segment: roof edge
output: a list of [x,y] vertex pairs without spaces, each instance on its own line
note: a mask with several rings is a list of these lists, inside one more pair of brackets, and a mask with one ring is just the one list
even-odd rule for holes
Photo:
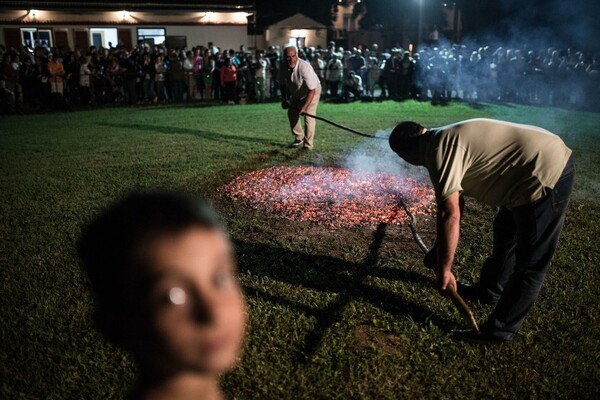
[[68,1],[2,1],[0,4],[0,10],[12,10],[35,9],[61,11],[76,10],[80,10],[116,11],[120,10],[137,11],[201,11],[205,10],[218,11],[249,11],[255,9],[254,2],[249,0],[240,0],[226,4],[215,1],[199,1],[192,3],[184,3],[164,1],[142,2],[115,2],[87,1],[83,3]]

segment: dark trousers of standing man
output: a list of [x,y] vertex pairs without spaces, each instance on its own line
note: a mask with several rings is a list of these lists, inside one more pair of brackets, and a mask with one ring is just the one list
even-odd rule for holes
[[570,158],[560,178],[553,189],[542,198],[534,202],[510,210],[504,207],[499,207],[493,223],[494,239],[492,255],[484,263],[478,285],[483,297],[493,301],[497,300],[496,306],[483,328],[489,334],[502,340],[511,340],[522,324],[526,314],[532,306],[538,294],[557,246],[574,180],[575,170],[572,158]]
[[225,95],[223,99],[225,101],[235,101],[236,93],[235,94],[236,88],[236,81],[232,81],[228,82],[224,82],[224,93]]

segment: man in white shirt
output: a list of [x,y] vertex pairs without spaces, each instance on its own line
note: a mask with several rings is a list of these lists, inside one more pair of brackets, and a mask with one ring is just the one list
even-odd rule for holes
[[[297,48],[294,46],[287,46],[284,50],[285,63],[280,75],[281,90],[284,103],[288,102],[288,117],[291,129],[295,139],[291,146],[298,147],[304,144],[304,148],[309,150],[313,148],[313,144],[315,127],[315,119],[303,114],[309,114],[314,115],[317,109],[321,92],[320,80],[311,65],[297,56]],[[302,127],[301,116],[304,116],[306,133]]]
[[343,90],[344,94],[344,99],[349,99],[350,92],[351,94],[352,92],[354,100],[358,100],[362,93],[363,89],[362,84],[362,80],[360,76],[356,75],[354,71],[349,71],[344,81],[344,86]]
[[219,54],[220,51],[218,47],[214,46],[213,42],[208,42],[208,46],[209,54],[211,55],[215,55]]
[[319,78],[322,88],[324,85],[324,80],[326,63],[322,60],[321,55],[319,52],[315,52],[313,57],[310,63],[313,68],[315,72]]

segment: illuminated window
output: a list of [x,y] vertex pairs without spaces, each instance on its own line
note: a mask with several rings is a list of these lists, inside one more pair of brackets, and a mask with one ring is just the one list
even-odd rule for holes
[[53,47],[52,29],[23,28],[21,29],[21,33],[22,43],[24,46],[32,48],[36,46],[42,46]]
[[166,35],[166,29],[162,28],[137,28],[138,36],[138,40],[142,40],[146,43],[151,45],[155,45],[164,43]]
[[118,44],[118,37],[116,28],[89,28],[90,39],[90,43],[97,48],[103,47],[104,48],[109,48],[110,45],[114,46]]

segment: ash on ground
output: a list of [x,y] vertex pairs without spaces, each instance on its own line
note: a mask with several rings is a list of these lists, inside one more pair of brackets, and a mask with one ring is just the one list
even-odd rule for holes
[[373,225],[381,223],[394,224],[403,224],[408,218],[400,204],[402,198],[414,215],[430,215],[435,209],[434,194],[431,188],[413,179],[386,173],[359,173],[343,168],[300,166],[274,166],[242,175],[219,189],[229,199],[240,202],[253,209],[265,211],[274,215],[296,221],[306,221],[334,229]]

